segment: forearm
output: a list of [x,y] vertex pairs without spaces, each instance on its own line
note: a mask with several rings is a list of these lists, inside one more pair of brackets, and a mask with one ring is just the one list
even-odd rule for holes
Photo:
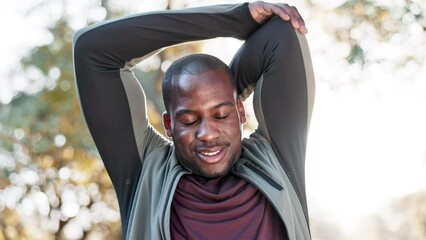
[[76,34],[75,52],[83,57],[89,58],[96,55],[96,65],[112,69],[123,68],[125,63],[133,59],[137,59],[162,48],[185,42],[207,39],[218,37],[234,37],[240,39],[245,39],[259,26],[251,17],[247,4],[241,4],[237,5],[221,5],[197,8],[140,14],[92,26],[82,30]]

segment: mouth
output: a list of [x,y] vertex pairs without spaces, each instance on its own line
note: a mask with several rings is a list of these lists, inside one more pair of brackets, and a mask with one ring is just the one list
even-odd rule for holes
[[196,153],[200,159],[204,162],[208,164],[212,164],[217,163],[221,161],[225,155],[227,148],[227,146],[219,146],[221,147],[208,148],[198,149],[196,152]]

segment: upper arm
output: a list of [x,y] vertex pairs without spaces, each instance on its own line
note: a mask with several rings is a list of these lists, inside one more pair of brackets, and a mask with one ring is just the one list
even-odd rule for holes
[[277,18],[273,18],[256,32],[252,34],[239,51],[231,66],[235,75],[239,92],[249,85],[257,82],[254,98],[254,109],[259,125],[258,129],[271,144],[274,152],[288,176],[301,201],[302,205],[306,211],[305,174],[305,158],[308,128],[312,110],[314,82],[312,68],[306,43],[304,36],[299,36],[289,23],[284,22]]
[[124,68],[125,64],[122,60],[117,58],[103,41],[102,34],[97,35],[95,28],[80,35],[74,39],[74,63],[77,91],[84,118],[117,193],[122,217],[128,216],[133,194],[135,190],[142,167],[143,154],[148,147],[161,143],[161,137],[150,128],[146,112],[145,96],[142,88],[132,72]]

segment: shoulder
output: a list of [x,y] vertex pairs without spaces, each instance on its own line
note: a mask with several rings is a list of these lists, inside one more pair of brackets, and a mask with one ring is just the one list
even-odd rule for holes
[[271,145],[269,141],[257,130],[255,132],[251,134],[249,138],[247,138],[243,139],[242,149],[242,157],[251,158],[257,158],[266,159],[275,158],[275,156]]

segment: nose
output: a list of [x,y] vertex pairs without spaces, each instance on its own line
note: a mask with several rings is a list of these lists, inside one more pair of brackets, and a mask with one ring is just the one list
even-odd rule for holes
[[203,142],[208,142],[214,140],[218,138],[220,134],[219,128],[216,126],[214,122],[207,120],[203,120],[199,125],[198,131],[197,131],[196,135],[197,139]]

